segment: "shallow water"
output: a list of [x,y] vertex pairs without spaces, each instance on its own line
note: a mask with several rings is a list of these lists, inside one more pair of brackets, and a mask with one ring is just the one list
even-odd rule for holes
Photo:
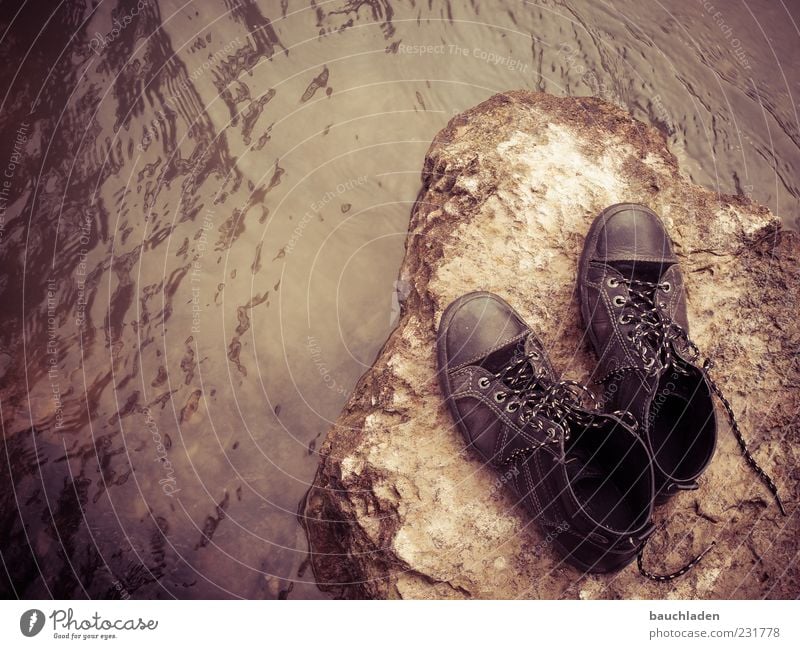
[[797,8],[762,0],[709,10],[710,3],[692,0],[665,3],[556,1],[244,0],[126,0],[87,7],[79,3],[3,3],[2,12],[0,191],[3,326],[0,330],[1,408],[4,446],[0,466],[0,595],[24,597],[318,597],[296,511],[316,468],[316,450],[357,380],[378,352],[399,314],[397,276],[410,209],[419,189],[421,163],[431,138],[452,116],[497,92],[516,87],[604,97],[661,129],[693,180],[726,193],[749,193],[796,229],[800,215],[798,127]]

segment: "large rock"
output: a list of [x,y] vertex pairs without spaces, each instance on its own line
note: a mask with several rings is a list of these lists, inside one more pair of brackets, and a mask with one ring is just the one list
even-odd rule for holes
[[[793,598],[798,596],[798,424],[800,374],[798,317],[800,244],[793,233],[781,232],[777,217],[743,197],[721,196],[696,186],[683,176],[660,134],[607,103],[590,98],[562,98],[520,91],[501,94],[454,118],[432,143],[424,163],[422,191],[412,213],[401,277],[408,290],[400,322],[371,369],[362,378],[322,449],[322,460],[304,509],[316,576],[321,584],[349,597],[600,598]],[[756,459],[775,477],[791,516],[782,518],[770,495],[746,465],[722,415],[717,453],[697,492],[683,493],[657,510],[656,519],[667,524],[649,544],[645,560],[651,569],[669,571],[716,540],[715,549],[688,575],[665,585],[640,578],[635,564],[613,575],[586,576],[560,561],[539,530],[464,445],[443,402],[435,375],[435,330],[444,307],[456,297],[473,290],[494,291],[510,302],[542,337],[556,366],[567,377],[585,381],[595,360],[581,334],[575,290],[576,263],[591,219],[606,205],[621,201],[645,202],[664,217],[687,279],[692,338],[716,363],[714,375],[738,413]]]

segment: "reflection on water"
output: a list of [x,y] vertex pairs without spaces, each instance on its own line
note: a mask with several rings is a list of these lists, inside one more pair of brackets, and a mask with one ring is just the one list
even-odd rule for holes
[[432,136],[454,114],[500,90],[523,87],[561,94],[600,94],[660,128],[694,180],[727,192],[751,193],[796,227],[798,216],[798,126],[792,95],[800,90],[792,60],[798,34],[780,4],[761,0],[725,9],[721,18],[694,1],[669,2],[669,10],[641,2],[420,0],[110,0],[99,3],[3,3],[2,30],[0,192],[3,326],[0,330],[0,361],[3,452],[0,464],[0,595],[29,597],[320,597],[305,561],[305,541],[295,513],[316,467],[315,448],[394,325],[403,288],[395,282],[423,156]]

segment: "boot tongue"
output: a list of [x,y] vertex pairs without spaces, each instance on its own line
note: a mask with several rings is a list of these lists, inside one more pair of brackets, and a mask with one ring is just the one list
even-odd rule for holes
[[655,283],[659,282],[662,275],[674,263],[670,261],[647,262],[643,261],[610,261],[606,263],[619,272],[624,278]]
[[517,338],[504,346],[496,350],[484,358],[479,364],[489,372],[496,373],[505,367],[514,357],[517,350],[521,343],[521,339]]
[[649,405],[649,395],[652,395],[657,388],[659,381],[659,375],[644,375],[640,372],[632,370],[620,373],[621,378],[616,384],[616,389],[613,400],[615,410],[626,410],[632,413],[641,425],[646,414],[645,410]]
[[588,452],[582,449],[574,449],[567,453],[566,466],[567,475],[570,481],[573,485],[582,480],[604,479],[607,476],[598,468],[589,462]]

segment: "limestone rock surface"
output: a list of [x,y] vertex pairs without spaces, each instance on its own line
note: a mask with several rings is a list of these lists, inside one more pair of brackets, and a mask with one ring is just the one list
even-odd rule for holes
[[[398,326],[361,382],[324,443],[319,470],[302,512],[312,550],[312,563],[318,583],[344,597],[467,598],[791,598],[800,597],[798,415],[800,409],[799,244],[797,234],[782,231],[774,214],[743,197],[720,195],[694,185],[681,173],[661,134],[615,107],[594,98],[562,98],[516,90],[498,95],[452,119],[433,141],[424,162],[422,190],[412,212],[401,276],[408,290]],[[715,363],[713,374],[736,410],[755,457],[777,481],[790,515],[782,518],[769,493],[744,462],[720,408],[719,449],[697,492],[684,492],[656,511],[656,522],[666,523],[647,547],[646,560],[652,570],[671,571],[715,540],[717,546],[687,575],[666,585],[641,578],[634,564],[614,575],[585,575],[561,561],[540,532],[497,481],[498,477],[466,448],[442,400],[436,377],[435,332],[443,310],[454,299],[475,289],[495,292],[511,303],[542,338],[563,377],[586,381],[596,358],[582,335],[575,290],[576,263],[590,222],[603,207],[619,201],[645,202],[666,221],[687,281],[691,337]]]

